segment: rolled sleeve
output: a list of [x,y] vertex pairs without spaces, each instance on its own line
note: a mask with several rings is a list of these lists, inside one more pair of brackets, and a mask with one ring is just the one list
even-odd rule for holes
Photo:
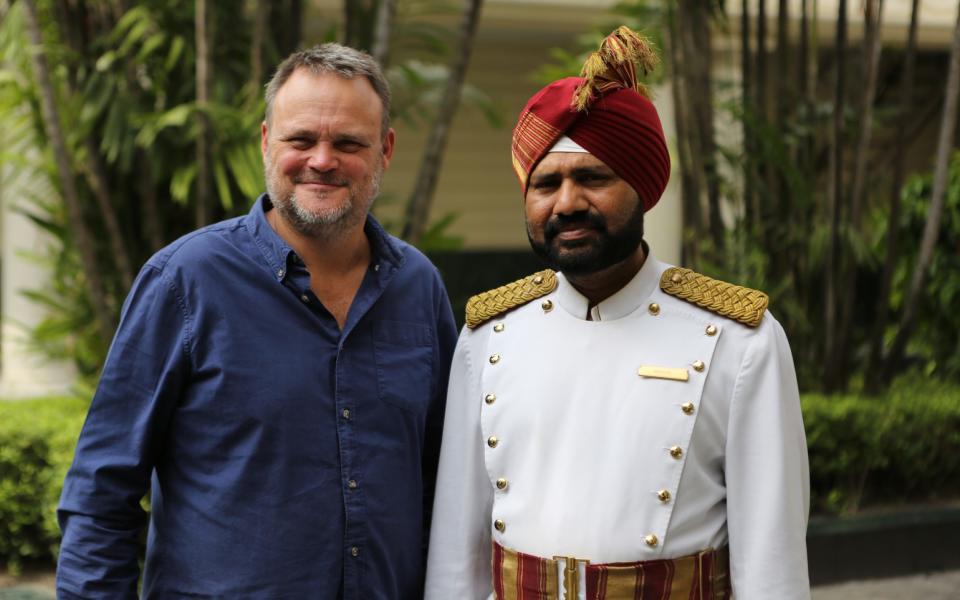
[[127,299],[119,327],[106,361],[101,379],[79,439],[73,463],[66,477],[57,515],[63,535],[58,563],[57,588],[59,597],[136,597],[139,539],[146,518],[139,502],[148,489],[150,477],[169,416],[176,403],[189,369],[189,321],[183,299],[163,272],[148,265],[140,273]]

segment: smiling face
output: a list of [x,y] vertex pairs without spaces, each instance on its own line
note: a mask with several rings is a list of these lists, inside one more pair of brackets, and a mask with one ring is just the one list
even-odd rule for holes
[[525,209],[528,237],[535,253],[551,267],[570,275],[588,275],[615,265],[642,252],[641,245],[643,234],[643,207],[635,190],[595,156],[585,153],[552,152],[546,155],[532,172],[525,198]]
[[267,191],[280,216],[297,232],[314,237],[331,237],[361,228],[371,204],[378,191],[380,179],[392,156],[395,135],[392,129],[381,135],[382,103],[365,77],[345,78],[333,73],[314,74],[304,70],[296,70],[277,92],[270,119],[261,127],[261,141]]

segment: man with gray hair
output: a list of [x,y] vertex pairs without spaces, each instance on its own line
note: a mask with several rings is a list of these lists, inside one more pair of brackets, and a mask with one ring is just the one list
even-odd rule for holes
[[[144,265],[130,293],[66,481],[58,512],[63,534],[56,584],[59,598],[137,597],[139,538],[149,519],[142,597],[377,599],[420,598],[427,522],[437,464],[448,367],[457,336],[448,298],[436,270],[419,251],[387,234],[368,212],[394,152],[395,134],[389,123],[390,90],[378,65],[366,54],[333,43],[293,54],[280,65],[266,92],[267,109],[261,137],[267,193],[256,200],[249,214],[200,229],[163,248]],[[151,511],[148,520],[139,502],[149,487]]]

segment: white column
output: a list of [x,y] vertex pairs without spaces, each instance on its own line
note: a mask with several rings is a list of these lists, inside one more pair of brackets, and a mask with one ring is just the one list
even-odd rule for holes
[[682,238],[682,204],[679,159],[676,154],[676,130],[674,112],[673,95],[669,83],[655,86],[653,90],[654,103],[658,111],[666,139],[671,152],[671,174],[667,187],[656,206],[645,215],[644,224],[644,239],[648,242],[653,256],[658,260],[675,265],[680,265]]
[[[28,201],[29,194],[57,194],[44,174],[7,163],[0,165],[0,251],[0,299],[2,310],[0,317],[0,400],[23,398],[67,393],[76,379],[76,370],[70,361],[53,361],[31,350],[28,339],[29,331],[46,317],[45,308],[22,295],[25,289],[44,289],[52,276],[45,266],[27,258],[31,255],[42,255],[53,241],[50,235],[34,224],[31,220],[11,209],[19,203]],[[36,154],[36,149],[24,149],[20,155]],[[4,125],[4,119],[0,119],[0,128]]]

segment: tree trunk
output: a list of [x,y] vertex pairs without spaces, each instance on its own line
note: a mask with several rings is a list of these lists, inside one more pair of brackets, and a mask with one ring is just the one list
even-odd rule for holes
[[376,18],[371,51],[371,56],[385,69],[388,63],[391,36],[393,28],[397,0],[380,0],[376,12]]
[[[112,254],[110,258],[125,288],[129,289],[133,282],[134,272],[112,200],[107,175],[96,142],[92,136],[88,136],[83,141],[86,158],[82,163],[82,171],[94,195],[103,224],[106,231]],[[83,29],[83,21],[78,20],[86,11],[84,2],[78,2],[76,14],[64,0],[58,0],[55,11],[58,28],[65,41],[81,61],[89,58],[86,44],[88,37]],[[70,68],[68,72],[67,83],[68,93],[74,94],[79,86],[77,69]]]
[[827,391],[834,389],[838,372],[835,366],[838,359],[836,345],[838,293],[839,276],[838,269],[838,259],[842,221],[843,185],[843,135],[847,30],[847,0],[839,0],[836,39],[836,82],[833,112],[833,137],[830,155],[830,169],[832,181],[828,201],[828,215],[830,226],[825,268],[825,342],[824,387]]
[[483,0],[464,0],[459,36],[459,44],[441,100],[437,116],[434,121],[425,148],[415,188],[407,204],[405,221],[401,237],[414,244],[418,243],[425,231],[449,133],[450,126],[459,103],[482,7]]
[[92,190],[107,233],[113,260],[126,290],[133,284],[134,273],[129,254],[125,244],[117,215],[112,202],[107,180],[107,174],[93,139],[89,137],[85,140],[88,155],[84,171]]
[[[789,17],[788,0],[780,0],[778,5],[775,86],[776,91],[775,108],[775,129],[782,140],[786,137],[789,108],[792,104],[788,82],[791,72],[789,61],[789,54],[788,21]],[[777,168],[773,174],[771,179],[775,186],[776,192],[768,195],[765,201],[768,222],[773,222],[793,205],[789,196],[791,192],[781,169]],[[779,271],[784,265],[786,257],[783,252],[776,252],[772,258],[774,267]]]
[[905,296],[903,314],[886,365],[886,369],[882,369],[883,376],[889,380],[895,371],[902,367],[905,348],[914,330],[917,311],[925,285],[934,249],[939,233],[944,206],[951,154],[956,130],[957,118],[958,94],[960,90],[960,5],[958,5],[957,21],[955,27],[945,94],[943,118],[938,141],[933,186],[930,205],[918,256],[908,292]]
[[866,26],[864,44],[864,49],[867,66],[866,80],[860,108],[861,128],[857,150],[851,201],[851,220],[854,231],[859,232],[864,201],[869,156],[873,127],[873,115],[882,45],[881,31],[883,14],[883,0],[867,0],[865,18]]
[[[862,234],[861,225],[872,133],[873,113],[882,43],[880,32],[882,22],[883,0],[867,0],[865,11],[864,57],[866,64],[866,79],[860,105],[860,132],[855,157],[855,165],[851,196],[850,225],[851,235],[858,236]],[[846,387],[844,373],[850,372],[848,360],[854,308],[857,300],[856,285],[843,286],[839,299],[842,316],[839,321],[839,330],[836,340],[836,359],[834,363],[834,378],[838,388]],[[839,271],[843,281],[856,282],[856,262],[851,253],[847,253],[839,259]]]
[[141,219],[144,233],[152,252],[158,252],[165,244],[165,236],[163,222],[157,200],[157,196],[153,176],[153,169],[150,158],[142,148],[138,148],[136,155],[139,170],[138,185],[144,208],[144,218]]
[[691,141],[688,93],[685,71],[684,49],[679,28],[677,11],[672,2],[667,2],[668,31],[664,39],[671,66],[671,87],[673,96],[678,155],[680,164],[682,211],[682,264],[695,268],[699,261],[695,239],[701,232],[701,212],[699,204],[700,190],[699,181],[696,174],[700,172],[695,159],[696,153],[693,149]]
[[252,88],[251,93],[254,98],[258,98],[262,93],[262,87],[264,83],[264,76],[263,53],[265,36],[269,21],[270,3],[265,0],[255,0],[250,62],[251,66],[251,78]]
[[744,153],[743,166],[743,210],[744,222],[748,231],[753,231],[756,225],[757,215],[754,211],[754,198],[755,194],[754,171],[755,149],[751,121],[753,114],[752,80],[753,76],[750,29],[749,0],[741,0],[741,29],[740,33],[741,55],[741,91],[743,142]]
[[343,44],[361,50],[367,51],[371,48],[372,40],[372,25],[376,9],[377,0],[346,0],[344,4],[344,21]]
[[[893,184],[890,191],[886,252],[879,290],[876,298],[868,364],[865,373],[876,374],[881,372],[883,356],[884,334],[886,328],[893,274],[895,269],[898,247],[898,225],[900,216],[901,194],[905,169],[906,123],[913,106],[914,75],[916,58],[919,0],[912,0],[910,22],[905,52],[903,76],[901,82],[899,115],[897,119],[897,129],[893,170]],[[865,377],[865,391],[869,394],[875,394],[880,391],[883,381],[881,377]]]
[[65,202],[69,213],[68,226],[78,248],[85,275],[89,285],[88,293],[102,339],[106,345],[112,339],[116,325],[115,317],[109,307],[108,298],[101,274],[101,269],[97,262],[92,233],[84,220],[70,158],[68,154],[45,53],[34,0],[23,0],[30,42],[34,47],[34,51],[30,53],[32,65],[40,92],[45,131],[52,148]]
[[711,71],[713,67],[712,54],[712,40],[710,20],[710,10],[698,0],[696,4],[694,27],[693,32],[697,50],[696,73],[698,96],[700,106],[698,111],[701,147],[704,158],[705,177],[707,186],[707,202],[710,221],[710,231],[713,241],[714,252],[716,256],[723,256],[725,241],[725,230],[720,211],[720,177],[718,167]]
[[206,0],[196,0],[195,5],[196,80],[196,89],[197,119],[199,130],[196,141],[197,163],[195,211],[195,226],[199,228],[209,223],[210,215],[211,177],[209,142],[211,138],[211,129],[207,112],[208,107],[211,78],[208,28],[210,11]]

